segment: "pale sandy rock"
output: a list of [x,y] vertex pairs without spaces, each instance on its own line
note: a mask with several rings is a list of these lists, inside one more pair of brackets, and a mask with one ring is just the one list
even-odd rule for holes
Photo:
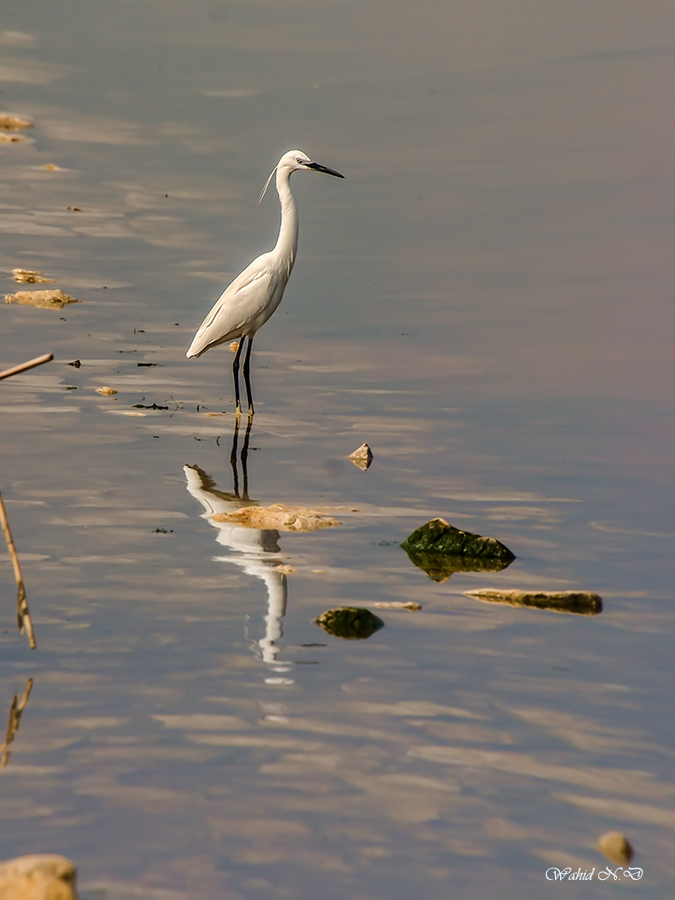
[[25,128],[29,128],[33,127],[33,122],[23,118],[6,113],[0,113],[0,128],[9,131],[13,131]]
[[466,595],[481,601],[507,605],[549,610],[555,612],[583,615],[596,615],[602,612],[602,600],[599,595],[588,591],[539,592],[516,590],[504,590],[480,589],[465,592]]
[[307,508],[274,504],[268,507],[251,506],[242,508],[229,513],[218,513],[211,517],[214,522],[226,522],[256,529],[274,529],[279,531],[310,532],[324,528],[338,526],[340,523],[332,517]]
[[76,866],[65,857],[54,854],[36,854],[20,857],[0,863],[0,900],[77,900],[76,883]]
[[48,289],[50,290],[26,291],[20,291],[13,295],[11,294],[5,295],[5,303],[17,303],[23,305],[30,305],[41,308],[55,309],[59,309],[68,304],[82,302],[64,293],[59,289]]
[[118,393],[116,389],[107,386],[103,386],[96,389],[96,392],[100,394],[105,396],[109,396],[114,395]]
[[611,831],[602,835],[598,841],[598,847],[605,856],[611,861],[617,864],[629,864],[633,858],[634,852],[633,848],[627,838],[621,833],[617,831]]
[[350,454],[348,458],[359,468],[364,472],[371,465],[373,458],[372,451],[368,444],[364,442],[363,444]]
[[12,269],[14,281],[20,283],[55,283],[55,279],[45,277],[41,272],[33,270],[29,270],[18,268]]

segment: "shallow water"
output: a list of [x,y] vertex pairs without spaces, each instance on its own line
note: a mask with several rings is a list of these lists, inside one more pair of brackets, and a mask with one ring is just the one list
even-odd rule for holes
[[[662,3],[501,3],[391,5],[145,2],[30,2],[2,7],[2,107],[36,120],[23,143],[0,145],[0,260],[6,293],[13,292],[12,267],[39,269],[83,302],[58,311],[3,305],[0,369],[52,350],[54,363],[0,383],[2,490],[23,568],[39,648],[31,652],[15,628],[10,560],[0,560],[5,612],[0,683],[6,707],[33,682],[1,779],[4,857],[39,851],[61,852],[78,861],[83,898],[259,898],[541,897],[548,866],[597,869],[593,881],[563,888],[575,897],[608,896],[621,886],[596,880],[606,862],[593,845],[604,831],[618,828],[633,841],[644,877],[630,887],[640,896],[660,898],[672,880],[673,779],[672,652],[673,241],[672,6]],[[313,533],[247,533],[207,518],[237,508],[230,457],[234,420],[227,349],[186,361],[183,351],[222,284],[275,239],[276,199],[254,206],[264,179],[281,152],[294,144],[347,176],[345,181],[294,176],[301,223],[299,259],[282,306],[256,340],[253,375],[257,411],[248,443],[247,488],[255,502],[320,508],[342,523]],[[519,557],[501,573],[457,573],[440,585],[415,568],[398,545],[416,526],[439,514],[459,527],[499,538]],[[481,603],[463,594],[478,587],[597,591],[605,603],[599,617],[573,616]],[[328,608],[350,604],[372,607],[386,625],[368,640],[347,642],[325,634],[312,620]],[[365,474],[346,458],[365,439],[376,457]],[[374,609],[375,602],[419,601],[421,612]]]

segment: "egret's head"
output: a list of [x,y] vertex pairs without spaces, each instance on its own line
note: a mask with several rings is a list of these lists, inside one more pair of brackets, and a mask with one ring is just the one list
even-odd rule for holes
[[340,178],[344,178],[344,176],[338,172],[313,161],[301,150],[290,150],[282,156],[277,165],[268,178],[258,201],[260,204],[266,193],[269,185],[274,175],[289,177],[294,171],[303,170],[309,170],[321,172]]
[[311,170],[325,173],[340,178],[345,178],[340,173],[313,161],[301,150],[290,150],[279,160],[278,169],[286,168],[289,173],[300,170]]

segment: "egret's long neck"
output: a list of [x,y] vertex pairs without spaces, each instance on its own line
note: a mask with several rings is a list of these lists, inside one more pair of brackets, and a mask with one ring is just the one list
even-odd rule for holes
[[287,262],[289,276],[295,260],[298,240],[298,220],[296,204],[289,185],[290,172],[283,170],[277,170],[276,181],[276,186],[281,206],[281,224],[278,239],[273,251],[280,259]]

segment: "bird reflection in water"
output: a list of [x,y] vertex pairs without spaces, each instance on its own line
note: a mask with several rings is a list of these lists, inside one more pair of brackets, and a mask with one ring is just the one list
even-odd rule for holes
[[[247,462],[252,419],[248,419],[240,456],[238,452],[239,417],[235,421],[230,459],[233,475],[233,493],[217,490],[215,481],[203,470],[197,466],[184,465],[188,491],[204,508],[203,517],[218,529],[217,542],[233,551],[232,555],[218,556],[213,559],[237,564],[249,575],[255,576],[264,582],[268,592],[268,612],[265,618],[265,635],[254,645],[257,656],[279,673],[290,671],[288,665],[277,664],[278,644],[283,635],[282,623],[287,604],[287,575],[281,570],[282,558],[278,544],[279,530],[247,527],[240,524],[222,520],[222,514],[229,514],[246,507],[259,506],[258,502],[249,498]],[[269,678],[268,683],[292,683],[288,678]],[[238,466],[240,460],[242,471],[242,490],[240,494]]]

